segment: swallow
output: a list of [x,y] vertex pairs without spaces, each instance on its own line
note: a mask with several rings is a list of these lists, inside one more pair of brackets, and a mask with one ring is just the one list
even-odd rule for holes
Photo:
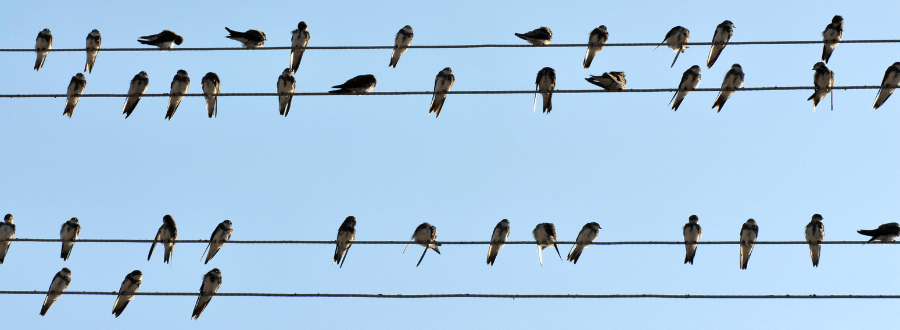
[[235,31],[225,27],[225,29],[229,32],[229,36],[225,36],[227,38],[241,42],[245,48],[249,49],[253,49],[263,47],[265,43],[266,39],[266,35],[261,31],[253,29],[249,30],[245,32],[241,32]]
[[739,89],[741,88],[744,82],[744,75],[742,68],[739,64],[733,64],[730,70],[726,74],[721,87],[723,90],[719,92],[717,98],[712,107],[713,108],[718,107],[717,113],[719,113],[727,100],[729,98]]
[[876,99],[873,105],[874,110],[880,108],[900,84],[900,62],[896,62],[886,70],[885,75],[881,84],[882,87],[876,96]]
[[141,38],[138,41],[142,44],[156,46],[162,50],[167,50],[172,49],[174,45],[181,45],[183,42],[183,37],[170,30],[164,30],[157,34],[139,37]]
[[598,223],[594,222],[586,223],[579,233],[576,239],[576,244],[571,248],[569,253],[567,256],[567,261],[571,261],[576,265],[580,256],[585,248],[589,247],[592,242],[598,237],[601,228]]
[[589,36],[588,46],[586,54],[583,63],[583,68],[589,68],[595,55],[601,51],[604,47],[608,40],[609,35],[607,29],[605,25],[602,25],[592,30]]
[[342,223],[338,231],[336,242],[336,247],[332,265],[339,262],[339,267],[341,269],[349,249],[352,245],[352,243],[355,239],[356,232],[355,227],[357,221],[354,216],[348,216]]
[[879,241],[883,243],[893,242],[900,237],[900,224],[893,222],[880,225],[877,229],[871,230],[858,230],[857,233],[864,235],[871,236],[867,243],[875,241]]
[[412,28],[408,24],[398,31],[398,32],[395,38],[395,41],[390,61],[389,66],[395,68],[400,58],[407,50],[407,48],[410,44],[414,36]]
[[411,238],[411,243],[404,249],[404,253],[410,244],[414,242],[426,248],[425,249],[416,266],[418,267],[429,248],[434,250],[436,253],[440,254],[439,248],[440,244],[433,243],[437,235],[436,231],[436,227],[426,222],[422,222],[415,230]]
[[807,225],[805,231],[805,238],[809,245],[812,262],[814,267],[817,267],[820,258],[821,244],[824,240],[824,226],[822,222],[822,216],[818,214],[813,214],[811,221]]
[[533,235],[535,239],[538,246],[539,252],[539,261],[542,267],[542,250],[551,246],[555,248],[561,260],[561,255],[556,244],[556,229],[554,224],[550,223],[539,223],[533,231]]
[[192,319],[198,319],[200,315],[206,307],[221,285],[222,283],[222,277],[221,272],[218,268],[214,268],[204,275],[202,284],[200,290],[200,294],[195,305],[192,316]]
[[220,92],[220,80],[216,73],[209,72],[201,79],[201,84],[206,102],[208,113],[209,118],[212,118],[213,116],[217,116],[217,96]]
[[684,72],[677,91],[670,102],[674,111],[677,111],[684,98],[700,85],[701,77],[700,68],[698,65],[694,65]]
[[539,28],[523,34],[515,33],[516,36],[522,39],[527,41],[535,46],[542,46],[547,45],[551,43],[552,35],[552,31],[548,28],[543,26]]
[[277,89],[279,96],[279,112],[281,116],[287,116],[290,109],[292,99],[296,84],[295,78],[293,76],[290,68],[286,68],[277,80]]
[[86,52],[87,56],[86,60],[85,71],[91,73],[97,56],[99,52],[101,45],[101,34],[97,29],[93,29],[88,35],[86,39]]
[[67,95],[66,104],[63,115],[68,115],[70,119],[78,102],[85,89],[86,85],[86,81],[85,76],[81,73],[77,73],[70,81],[67,91]]
[[170,86],[170,98],[165,119],[170,120],[174,114],[183,98],[185,93],[187,93],[190,83],[190,79],[187,72],[184,70],[178,70]]
[[294,74],[298,69],[307,45],[310,39],[310,35],[307,29],[307,25],[304,21],[298,22],[298,28],[292,31],[292,39],[291,37],[292,47],[290,57],[290,68]]
[[509,234],[510,230],[510,222],[506,219],[502,219],[495,227],[492,234],[487,259],[487,264],[493,266],[499,251],[505,244]]
[[139,270],[134,270],[126,276],[122,283],[116,300],[115,299],[114,307],[112,311],[116,318],[120,316],[131,300],[134,299],[134,294],[137,292],[142,281],[142,272]]
[[155,237],[148,255],[148,262],[150,259],[157,242],[162,242],[164,249],[164,263],[169,263],[169,261],[172,256],[175,242],[178,234],[176,225],[172,216],[166,214],[163,218],[163,224],[159,229]]
[[365,75],[360,75],[350,79],[341,85],[332,86],[332,88],[337,88],[338,90],[329,91],[329,93],[346,94],[355,94],[359,95],[371,92],[377,84],[377,80],[375,76],[370,74]]
[[431,105],[429,110],[429,114],[433,112],[435,113],[437,118],[442,108],[447,96],[446,92],[450,91],[455,81],[455,77],[452,72],[451,68],[446,67],[437,74],[435,81],[434,92]]
[[747,269],[747,265],[758,236],[758,227],[754,219],[747,219],[747,222],[743,224],[740,233],[740,268],[743,270]]
[[702,227],[698,224],[699,218],[695,215],[691,215],[689,218],[689,222],[684,225],[683,230],[683,234],[685,242],[686,254],[684,264],[689,263],[693,265],[694,258],[698,247],[697,243],[702,236]]
[[45,28],[37,35],[35,48],[37,56],[34,68],[35,71],[39,71],[42,67],[44,63],[46,57],[49,53],[49,51],[52,47],[52,40],[53,42],[52,34],[50,30]]
[[48,290],[48,292],[41,309],[40,315],[44,316],[52,305],[62,294],[71,282],[71,271],[67,268],[62,268],[54,277]]
[[208,264],[208,263],[224,245],[230,238],[233,232],[232,223],[230,220],[224,220],[215,228],[209,240],[209,243],[207,248],[209,252],[205,261],[204,264]]
[[545,67],[539,71],[536,78],[536,83],[535,106],[537,93],[540,93],[543,101],[542,108],[543,113],[549,114],[552,109],[552,93],[555,88],[556,78],[555,70],[549,67]]
[[707,67],[708,69],[712,67],[723,50],[726,46],[733,34],[734,25],[730,20],[725,20],[717,26],[713,36],[711,48],[707,60]]
[[[684,53],[685,49],[689,47],[685,45],[689,42],[689,30],[681,26],[674,27],[666,34],[665,38],[662,42],[664,43],[676,53],[675,59],[673,61],[670,67],[673,67],[680,53]],[[658,45],[654,50],[659,47]]]
[[14,218],[12,214],[6,214],[4,217],[4,221],[0,223],[0,264],[3,264],[11,243],[11,239],[13,239],[15,235],[16,228],[13,222]]
[[827,64],[835,48],[841,39],[843,30],[843,18],[839,15],[835,15],[833,18],[831,23],[827,25],[825,29],[822,33],[824,41],[822,60]]
[[78,220],[76,217],[72,217],[72,218],[63,224],[60,231],[60,238],[62,243],[61,254],[61,260],[67,260],[70,256],[73,247],[77,238],[80,233],[81,228]]
[[[834,82],[834,72],[828,69],[823,62],[819,62],[814,65],[813,70],[815,70],[814,77],[814,93],[806,100],[813,100],[814,104],[814,112],[817,105],[824,97],[831,93]],[[832,103],[832,112],[833,110],[833,101]]]
[[142,71],[135,76],[131,81],[126,101],[123,107],[123,114],[126,114],[126,120],[131,115],[147,88],[149,83],[149,77],[145,71]]
[[605,72],[600,76],[596,76],[592,75],[588,78],[584,78],[588,82],[609,91],[621,91],[626,89],[626,82],[625,75],[624,71],[614,71],[610,72]]

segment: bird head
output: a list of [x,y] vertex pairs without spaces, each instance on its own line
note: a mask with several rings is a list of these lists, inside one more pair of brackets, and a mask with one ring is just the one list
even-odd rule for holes
[[689,218],[689,222],[692,223],[698,223],[699,219],[700,218],[696,215],[691,215]]
[[13,222],[14,218],[12,214],[6,214],[4,217],[4,221],[9,223]]
[[812,220],[815,221],[822,221],[823,219],[823,217],[819,214],[815,214],[812,216]]
[[298,24],[298,30],[303,31],[307,30],[307,23],[306,25],[305,21],[300,21]]

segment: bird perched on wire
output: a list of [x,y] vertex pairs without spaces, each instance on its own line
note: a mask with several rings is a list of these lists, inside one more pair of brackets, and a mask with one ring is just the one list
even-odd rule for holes
[[4,217],[4,221],[0,223],[0,264],[3,264],[11,243],[11,239],[15,238],[16,226],[13,224],[14,218],[12,214],[6,214]]
[[701,77],[700,68],[698,65],[694,65],[685,71],[679,84],[678,90],[670,101],[671,107],[676,112],[684,98],[700,85]]
[[900,87],[900,62],[896,62],[886,70],[881,86],[882,87],[879,91],[873,104],[873,108],[877,109],[883,105],[886,100],[887,100],[897,87]]
[[53,38],[50,29],[45,28],[37,35],[35,47],[37,56],[36,57],[36,61],[34,67],[34,71],[39,71],[42,67],[46,58],[49,53],[49,51],[52,47]]
[[748,262],[756,242],[758,234],[758,226],[753,218],[746,221],[742,226],[740,233],[740,268],[743,270],[747,269]]
[[552,93],[555,88],[556,78],[555,70],[549,67],[545,67],[537,73],[536,82],[536,88],[535,101],[534,105],[536,105],[536,99],[537,93],[540,93],[542,97],[542,112],[549,114],[552,109]]
[[425,249],[416,266],[418,267],[429,248],[434,250],[436,253],[440,254],[438,246],[441,244],[435,244],[434,242],[436,238],[436,227],[426,222],[422,222],[415,230],[411,238],[412,242],[404,249],[404,253],[410,244],[414,242],[426,248]]
[[296,81],[292,73],[290,68],[286,68],[283,72],[277,79],[277,91],[279,95],[279,114],[282,116],[287,116],[289,112],[294,91],[296,87]]
[[843,18],[839,15],[835,15],[833,18],[831,23],[827,25],[825,29],[822,33],[824,41],[822,60],[827,64],[835,48],[841,40],[843,29]]
[[725,20],[717,26],[713,36],[711,48],[707,60],[707,67],[708,69],[712,67],[723,50],[726,46],[733,34],[734,25],[730,20]]
[[149,83],[149,79],[148,74],[144,71],[142,71],[135,76],[131,81],[127,97],[124,105],[123,106],[123,112],[126,116],[126,120],[131,115],[147,88]]
[[542,267],[542,250],[551,246],[555,248],[561,260],[561,255],[556,244],[557,238],[555,225],[551,223],[541,223],[537,225],[533,231],[533,235],[535,239],[538,246],[539,252],[539,261]]
[[307,45],[308,45],[311,36],[307,30],[307,25],[304,21],[298,22],[298,28],[292,31],[292,35],[291,42],[292,42],[290,58],[290,68],[294,74],[298,69]]
[[821,244],[824,240],[824,226],[822,222],[823,218],[820,214],[814,214],[805,229],[805,238],[809,246],[813,266],[817,267],[819,262],[821,249]]
[[81,96],[84,92],[86,85],[86,81],[85,77],[82,73],[78,73],[74,76],[73,76],[68,87],[66,97],[66,103],[63,115],[67,115],[71,118],[73,114],[75,108]]
[[183,37],[170,30],[164,30],[157,34],[139,37],[141,38],[137,40],[142,44],[156,46],[162,50],[168,50],[172,49],[176,45],[181,45],[184,41]]
[[353,241],[354,241],[356,232],[355,227],[357,220],[354,216],[348,216],[342,223],[338,231],[336,242],[336,247],[332,265],[339,262],[339,268],[341,268],[345,260]]
[[[670,67],[673,67],[680,53],[684,53],[685,49],[689,47],[685,45],[689,42],[689,30],[681,26],[676,26],[671,29],[666,35],[662,42],[664,43],[676,53],[676,55]],[[658,45],[654,50],[658,47]]]
[[510,222],[506,219],[502,219],[495,227],[492,234],[487,259],[487,264],[493,266],[500,249],[504,246],[508,237],[510,230]]
[[86,60],[85,71],[91,73],[97,56],[99,52],[101,45],[101,35],[99,30],[95,29],[90,32],[86,38],[86,53],[87,57]]
[[148,255],[148,261],[150,260],[153,250],[158,242],[162,243],[164,248],[164,263],[169,263],[170,260],[173,254],[174,245],[178,234],[176,225],[172,216],[166,214],[163,218],[163,224],[159,229],[155,237]]
[[[815,70],[814,77],[814,93],[807,100],[813,100],[814,104],[814,113],[818,103],[832,91],[835,76],[833,72],[826,67],[825,63],[819,62],[814,65],[813,70]],[[833,112],[833,93],[832,96],[832,102],[831,109]]]
[[742,68],[739,64],[733,64],[730,70],[726,74],[721,87],[724,90],[720,91],[712,107],[713,108],[718,107],[717,112],[720,112],[726,101],[741,88],[744,82],[744,75]]
[[227,38],[241,42],[245,48],[249,49],[253,49],[263,47],[265,43],[266,39],[266,35],[261,31],[253,29],[248,30],[245,32],[241,32],[235,31],[225,27],[225,28],[229,33],[229,35],[225,37]]
[[592,75],[588,78],[585,78],[586,81],[602,88],[609,91],[621,91],[626,89],[626,82],[625,75],[624,71],[613,71],[609,72],[606,72],[599,76]]
[[337,88],[338,90],[329,91],[329,93],[344,94],[355,94],[359,95],[371,92],[375,87],[377,83],[377,79],[374,75],[369,74],[365,75],[361,75],[354,77],[339,85],[332,86],[332,88]]
[[867,243],[875,241],[879,241],[883,243],[893,242],[900,237],[900,224],[893,222],[880,225],[877,229],[871,230],[858,230],[857,232],[862,235],[871,236]]
[[583,63],[583,68],[589,68],[595,55],[601,51],[604,47],[608,40],[609,35],[607,29],[606,25],[601,25],[597,28],[593,29],[589,35],[588,47],[585,56]]
[[535,46],[542,46],[547,45],[551,43],[552,36],[552,32],[548,27],[542,27],[523,34],[515,33],[515,36],[527,41]]
[[220,92],[220,87],[221,83],[217,73],[209,72],[201,79],[201,84],[206,102],[206,106],[208,111],[208,117],[211,118],[217,115],[217,96]]
[[591,222],[586,224],[585,224],[579,233],[576,239],[576,244],[571,248],[569,253],[567,256],[567,261],[571,261],[576,265],[580,256],[585,248],[589,247],[592,242],[598,237],[600,228],[602,229],[597,222]]
[[207,257],[204,264],[208,264],[208,263],[224,245],[230,238],[232,234],[233,230],[232,223],[230,220],[225,220],[217,225],[209,240]]
[[44,316],[55,301],[59,298],[69,285],[71,281],[71,271],[67,268],[62,268],[54,277],[49,288],[40,312],[40,316]]
[[683,235],[685,242],[686,254],[684,264],[689,263],[693,265],[694,258],[698,247],[697,243],[702,236],[702,229],[699,223],[699,217],[695,215],[691,215],[689,218],[689,222],[684,225],[683,230]]
[[139,270],[134,270],[126,276],[122,283],[118,292],[117,298],[115,301],[112,313],[116,318],[120,316],[131,300],[134,299],[135,293],[137,292],[142,281],[142,272]]
[[170,97],[165,119],[170,120],[174,114],[188,90],[190,83],[190,79],[187,72],[184,70],[178,70],[170,86]]
[[76,217],[72,217],[72,218],[63,224],[60,231],[60,239],[62,243],[61,252],[61,260],[67,260],[70,256],[72,250],[79,234],[80,234],[81,228],[79,221]]
[[395,41],[391,57],[389,64],[389,66],[395,68],[400,58],[406,51],[412,40],[414,35],[411,26],[407,25],[400,29],[396,35]]
[[447,97],[447,92],[449,92],[455,81],[455,76],[454,76],[451,68],[446,67],[436,75],[433,97],[429,111],[429,114],[433,112],[436,114],[436,118],[438,117],[445,101]]
[[212,298],[216,293],[222,282],[222,276],[221,272],[218,268],[214,268],[204,275],[199,295],[194,308],[192,316],[192,319],[198,319],[201,314],[209,303]]

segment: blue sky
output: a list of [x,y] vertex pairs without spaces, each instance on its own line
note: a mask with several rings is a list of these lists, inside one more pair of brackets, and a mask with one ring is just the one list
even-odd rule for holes
[[[879,110],[871,110],[875,90],[836,91],[833,113],[821,106],[813,113],[808,91],[738,92],[718,115],[711,108],[715,92],[690,94],[675,114],[668,108],[670,93],[558,94],[551,114],[532,113],[532,95],[450,95],[439,119],[427,115],[430,96],[295,97],[289,117],[277,117],[277,97],[220,97],[218,118],[207,120],[202,98],[186,97],[172,121],[164,121],[166,98],[144,98],[127,121],[120,112],[125,98],[82,98],[72,119],[61,116],[65,99],[0,99],[0,213],[15,214],[18,238],[56,238],[61,224],[74,215],[82,221],[81,238],[152,238],[166,213],[174,216],[182,239],[206,239],[222,219],[234,221],[234,239],[331,240],[346,215],[358,217],[357,240],[405,240],[423,220],[438,226],[438,240],[487,240],[499,219],[511,219],[511,240],[529,240],[537,222],[555,222],[561,240],[573,240],[584,223],[596,220],[602,227],[598,241],[679,240],[688,215],[698,214],[706,240],[737,240],[741,224],[751,216],[760,224],[760,240],[800,240],[812,213],[824,215],[827,240],[860,240],[855,230],[897,220],[900,181],[897,128],[900,101],[892,98]],[[330,264],[333,245],[226,245],[207,266],[201,263],[202,244],[178,244],[171,265],[145,258],[150,244],[77,243],[68,262],[58,261],[59,243],[15,242],[0,270],[0,290],[44,290],[62,266],[73,270],[72,291],[114,291],[134,268],[145,272],[141,291],[197,292],[203,274],[215,266],[224,272],[221,292],[639,294],[897,294],[897,245],[825,245],[819,267],[812,268],[806,246],[757,246],[747,270],[739,271],[737,245],[701,245],[693,266],[683,264],[683,246],[595,246],[586,250],[577,266],[547,257],[540,268],[533,245],[503,247],[493,268],[484,264],[487,246],[446,246],[415,267],[421,248],[402,255],[402,245],[356,246],[341,270]],[[521,43],[513,34],[548,25],[554,32],[554,43],[585,43],[592,28],[607,25],[611,42],[659,42],[674,25],[690,28],[692,41],[710,42],[715,26],[728,18],[736,25],[732,41],[817,40],[835,13],[845,17],[844,39],[897,39],[900,30],[885,3],[795,2],[692,3],[508,2],[460,1],[449,3],[256,2],[73,3],[58,2],[36,8],[23,2],[6,4],[4,48],[31,48],[40,29],[51,28],[56,48],[84,47],[84,37],[95,27],[103,34],[103,47],[139,47],[136,38],[170,28],[185,37],[184,47],[231,47],[225,28],[264,30],[268,46],[287,46],[298,21],[308,22],[312,46],[389,45],[404,24],[414,27],[414,45]],[[178,328],[193,326],[423,327],[572,326],[698,328],[812,327],[863,328],[862,315],[893,315],[899,303],[886,300],[566,300],[420,299],[402,300],[215,297],[197,322],[189,319],[196,297],[137,297],[117,320],[110,315],[114,296],[62,296],[44,318],[38,315],[43,295],[0,295],[4,323],[12,328],[69,326],[156,328],[160,322]],[[557,89],[592,89],[582,78],[624,69],[630,88],[673,88],[690,65],[703,65],[701,88],[718,87],[732,62],[742,64],[747,87],[810,85],[821,45],[736,46],[727,46],[712,70],[704,67],[709,46],[691,46],[671,69],[672,51],[647,47],[608,47],[596,56],[591,69],[582,69],[583,48],[411,49],[394,69],[387,67],[391,50],[308,50],[296,76],[298,92],[321,92],[360,73],[378,76],[376,91],[430,91],[438,70],[450,66],[456,75],[454,90],[532,90],[536,72],[546,65],[557,70]],[[187,70],[193,81],[190,92],[199,92],[202,75],[213,70],[222,79],[222,92],[274,92],[278,75],[288,65],[289,50],[216,52],[100,52],[85,93],[126,93],[130,79],[143,69],[150,75],[149,93],[166,93],[177,69]],[[85,67],[83,52],[51,53],[40,72],[33,71],[34,53],[3,53],[1,93],[64,93],[71,77]],[[836,75],[836,85],[879,84],[887,67],[898,59],[898,44],[839,44],[828,66]]]

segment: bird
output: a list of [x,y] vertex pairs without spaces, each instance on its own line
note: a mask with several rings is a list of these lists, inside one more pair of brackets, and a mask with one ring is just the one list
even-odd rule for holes
[[835,48],[841,40],[843,29],[843,18],[839,15],[835,15],[833,18],[831,23],[827,25],[825,29],[822,33],[824,41],[822,60],[827,64]]
[[176,45],[180,45],[184,42],[183,37],[170,30],[164,30],[157,34],[149,35],[140,37],[138,41],[142,44],[156,46],[161,50],[167,50],[171,49]]
[[77,73],[70,81],[67,91],[67,95],[66,104],[63,115],[67,115],[71,118],[73,114],[75,108],[81,96],[84,92],[86,85],[86,81],[85,76],[81,73]]
[[551,246],[555,248],[561,260],[561,255],[556,244],[556,228],[554,224],[550,223],[539,223],[533,231],[533,235],[535,239],[538,246],[539,252],[539,261],[542,267],[542,250]]
[[541,95],[543,100],[542,109],[543,113],[549,114],[552,109],[552,93],[555,88],[556,78],[555,70],[549,67],[545,67],[537,73],[536,82],[535,106],[536,104],[536,98],[538,91]]
[[717,26],[711,43],[712,43],[707,61],[707,67],[708,69],[712,67],[723,50],[726,46],[733,34],[734,24],[729,20],[725,20]]
[[625,75],[624,71],[612,71],[610,72],[606,72],[599,76],[592,75],[588,78],[584,78],[588,82],[609,91],[621,91],[626,89],[626,82]]
[[142,272],[139,270],[134,270],[126,276],[122,283],[113,307],[112,314],[114,314],[116,318],[120,316],[129,303],[134,297],[136,292],[137,292],[142,281]]
[[727,100],[740,88],[741,88],[744,82],[744,74],[740,65],[736,63],[731,66],[731,69],[726,73],[721,88],[724,90],[720,91],[712,107],[713,108],[718,107],[717,113],[719,113]]
[[77,238],[80,233],[81,228],[79,221],[75,216],[70,219],[61,226],[60,235],[60,239],[62,243],[61,252],[61,260],[67,260],[70,256],[73,247]]
[[222,276],[221,272],[218,268],[214,268],[204,275],[198,298],[192,315],[192,319],[198,319],[200,315],[204,310],[221,285],[222,283]]
[[872,230],[858,230],[857,233],[864,235],[871,236],[871,238],[866,242],[869,243],[877,240],[883,243],[893,242],[900,237],[900,224],[894,222],[883,224],[876,229]]
[[[670,67],[674,67],[674,63],[676,62],[678,57],[680,53],[684,53],[685,49],[689,47],[685,45],[689,42],[689,30],[681,26],[676,26],[671,29],[666,35],[662,42],[664,43],[676,53],[675,59],[673,61]],[[654,50],[659,47],[658,45]]]
[[670,102],[674,111],[677,111],[684,98],[700,85],[701,77],[700,68],[698,65],[694,65],[684,72],[677,91]]
[[339,89],[330,91],[328,93],[345,94],[355,94],[359,95],[371,92],[377,84],[377,80],[375,76],[370,74],[365,75],[359,75],[346,81],[345,83],[331,87]]
[[217,115],[217,96],[220,92],[220,80],[217,74],[213,72],[209,72],[201,79],[201,84],[206,102],[209,119]]
[[404,249],[404,253],[410,244],[414,242],[426,248],[425,249],[416,266],[418,267],[429,248],[434,250],[436,253],[440,254],[439,248],[440,244],[433,243],[437,235],[436,231],[436,227],[426,222],[422,222],[415,230],[411,238],[411,243]]
[[292,73],[290,68],[286,68],[283,72],[277,79],[277,89],[279,96],[279,114],[282,116],[287,116],[289,112],[294,91],[296,87],[296,81]]
[[241,32],[235,31],[225,27],[225,29],[229,32],[229,36],[225,36],[227,38],[241,42],[245,48],[249,49],[253,49],[263,47],[265,43],[266,39],[266,35],[261,31],[253,29],[248,30],[245,32]]
[[166,214],[163,218],[163,225],[161,225],[155,237],[148,255],[148,262],[150,259],[155,247],[158,242],[162,243],[164,248],[164,263],[169,263],[169,261],[172,256],[175,243],[178,234],[176,225],[172,216]]
[[509,234],[510,230],[510,224],[508,219],[502,219],[495,227],[492,234],[487,259],[487,264],[493,266],[499,251],[505,244]]
[[62,268],[54,277],[48,290],[48,292],[41,309],[40,315],[44,316],[55,301],[59,298],[69,285],[71,281],[71,271],[67,268]]
[[123,108],[123,112],[126,116],[126,120],[131,115],[141,98],[143,94],[147,89],[149,82],[148,74],[144,71],[140,71],[131,81],[127,97]]
[[[814,104],[814,113],[818,103],[831,92],[834,82],[834,72],[828,69],[824,62],[817,62],[812,69],[815,70],[814,77],[814,93],[806,100],[813,100]],[[832,111],[833,109],[833,101],[832,103]]]
[[436,113],[436,119],[439,115],[447,96],[446,92],[450,91],[455,81],[455,76],[454,76],[451,68],[446,67],[436,75],[433,97],[429,111],[429,114],[433,112]]
[[307,45],[308,45],[310,39],[310,35],[307,29],[307,25],[304,21],[298,22],[298,28],[292,31],[291,46],[292,47],[290,57],[290,68],[294,74],[298,69]]
[[37,56],[34,68],[35,71],[39,71],[42,67],[44,63],[46,57],[49,53],[49,51],[52,47],[52,43],[53,39],[51,31],[49,29],[45,28],[37,35],[35,47]]
[[583,63],[583,68],[588,69],[591,64],[593,59],[604,47],[608,40],[609,35],[607,29],[606,25],[601,25],[597,28],[593,29],[589,35],[588,47],[585,56]]
[[165,119],[170,120],[174,114],[188,90],[190,83],[190,79],[187,72],[184,70],[178,70],[170,86],[170,98]]
[[571,261],[576,265],[580,256],[585,248],[589,247],[592,242],[598,237],[600,228],[602,229],[597,222],[589,222],[583,226],[576,239],[576,244],[571,248],[569,253],[567,256],[567,261]]
[[355,227],[357,221],[355,216],[348,216],[342,223],[339,228],[336,240],[336,246],[333,261],[333,265],[338,262],[341,269],[349,249],[352,245],[352,243],[355,239],[356,232]]
[[14,218],[12,214],[6,214],[4,217],[4,221],[0,223],[0,264],[3,264],[11,243],[11,241],[15,236],[16,227],[13,223]]
[[822,222],[823,218],[820,214],[814,214],[812,217],[810,222],[806,225],[805,232],[805,238],[809,246],[813,266],[817,267],[819,262],[821,249],[821,244],[824,240],[824,226]]
[[398,31],[396,35],[393,49],[390,61],[388,66],[395,68],[400,58],[406,51],[412,40],[414,35],[411,26],[407,25]]
[[683,226],[683,234],[685,242],[686,254],[684,264],[689,263],[693,265],[694,258],[698,247],[697,243],[702,236],[702,229],[698,222],[700,221],[697,215],[691,215],[688,222]]
[[208,263],[224,245],[230,238],[233,232],[232,223],[230,220],[225,220],[216,226],[209,240],[207,257],[204,264],[208,264]]
[[101,45],[101,35],[98,29],[93,29],[88,35],[86,39],[86,50],[87,56],[86,60],[85,71],[91,73],[97,56],[99,52]]
[[886,70],[885,75],[881,84],[881,88],[876,96],[876,99],[873,105],[874,110],[882,106],[900,84],[900,62],[896,62]]
[[750,218],[742,226],[740,233],[740,268],[743,270],[747,269],[747,265],[758,236],[758,227],[754,219]]
[[535,46],[542,46],[547,45],[551,43],[552,36],[552,32],[548,27],[542,27],[523,34],[515,33],[515,36],[527,41]]

